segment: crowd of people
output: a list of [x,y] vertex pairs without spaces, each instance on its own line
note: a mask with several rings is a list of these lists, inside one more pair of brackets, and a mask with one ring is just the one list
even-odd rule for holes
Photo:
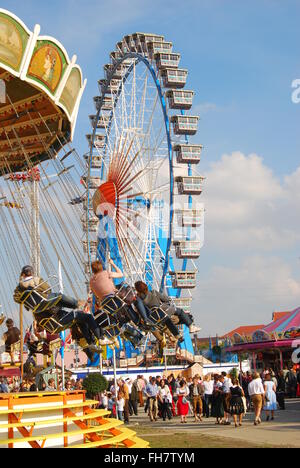
[[[274,420],[276,410],[285,410],[285,398],[300,396],[300,368],[297,372],[292,368],[281,371],[277,374],[271,369],[265,369],[261,374],[248,372],[242,373],[238,376],[228,375],[224,372],[220,374],[208,374],[202,378],[198,375],[187,379],[181,375],[175,377],[174,375],[151,377],[147,380],[141,375],[133,380],[129,378],[117,380],[116,388],[113,380],[108,383],[108,389],[94,397],[99,403],[98,407],[110,411],[112,417],[116,417],[128,424],[132,415],[139,416],[139,406],[148,416],[151,422],[155,422],[160,419],[164,421],[179,417],[182,424],[187,423],[187,416],[192,417],[195,423],[201,423],[203,419],[214,418],[215,424],[242,427],[244,415],[248,412],[253,412],[254,426],[262,423],[262,412],[265,411],[265,421]],[[38,388],[35,381],[28,379],[21,383],[19,377],[0,377],[0,393],[15,393],[43,391],[48,392],[62,390],[62,381],[57,384],[53,377],[41,383]],[[68,379],[64,388],[68,391],[83,390],[83,380]]]
[[129,379],[124,380],[120,379],[117,383],[117,389],[114,388],[114,383],[110,381],[109,390],[99,396],[99,407],[110,410],[112,415],[128,423],[132,415],[138,415],[138,406],[143,407],[151,422],[160,420],[167,421],[179,416],[182,424],[187,423],[187,417],[191,416],[196,423],[201,423],[204,418],[215,418],[215,424],[242,427],[244,415],[248,412],[254,412],[254,426],[262,423],[262,414],[264,410],[266,421],[273,420],[278,409],[285,410],[285,398],[291,396],[290,389],[291,375],[295,376],[299,393],[300,385],[300,369],[297,373],[291,368],[290,370],[282,371],[277,375],[270,369],[264,370],[261,375],[257,373],[243,373],[236,377],[227,375],[225,371],[219,375],[207,375],[202,378],[198,375],[193,378],[187,379],[179,375],[176,379],[174,375],[151,377],[147,381],[143,376],[139,376],[134,380]]
[[59,380],[58,385],[54,378],[50,378],[46,383],[43,379],[38,386],[34,378],[26,378],[22,383],[20,377],[0,377],[0,393],[14,393],[37,392],[54,392],[59,390],[74,391],[78,391],[83,390],[83,379],[78,380],[72,379],[66,380],[65,385],[65,389],[63,389],[62,380]]

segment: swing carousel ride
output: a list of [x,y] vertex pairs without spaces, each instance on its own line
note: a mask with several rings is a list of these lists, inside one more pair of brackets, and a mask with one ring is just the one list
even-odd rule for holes
[[[72,142],[80,100],[86,84],[75,56],[71,60],[61,44],[55,38],[39,35],[41,29],[37,25],[32,33],[20,19],[8,11],[0,9],[0,172],[1,176],[0,195],[0,259],[1,263],[0,290],[3,312],[19,325],[19,318],[12,300],[12,295],[23,265],[32,264],[35,276],[45,276],[52,287],[58,280],[53,274],[58,268],[58,262],[62,266],[65,288],[76,297],[84,297],[86,293],[81,225],[82,207],[72,202],[81,196],[80,176],[85,167],[83,161],[72,146]],[[123,426],[121,421],[108,418],[109,412],[95,409],[99,402],[86,398],[85,392],[59,392],[27,394],[0,394],[0,447],[16,448],[44,448],[51,447],[90,448],[147,447],[148,443],[138,438],[135,433]],[[33,315],[27,311],[24,315],[24,326],[30,327]],[[21,350],[23,323],[21,319]],[[3,328],[3,316],[0,324]]]
[[[127,294],[136,281],[144,281],[149,288],[166,292],[175,306],[190,314],[197,273],[195,261],[199,258],[203,240],[204,208],[200,198],[204,179],[196,170],[201,158],[202,146],[194,142],[199,118],[191,113],[194,91],[185,89],[188,70],[179,67],[181,56],[173,51],[173,45],[160,35],[140,33],[125,36],[111,53],[109,62],[104,67],[104,77],[98,81],[100,94],[94,98],[95,114],[90,116],[92,131],[87,137],[89,149],[82,159],[72,144],[80,101],[86,84],[75,56],[70,59],[64,47],[54,38],[40,35],[39,25],[31,32],[15,15],[0,9],[0,94],[3,98],[0,104],[0,172],[1,176],[0,195],[0,290],[3,312],[18,324],[20,318],[11,297],[23,265],[32,264],[36,276],[46,278],[53,289],[58,288],[57,270],[61,264],[65,292],[79,299],[88,296],[92,262],[97,259],[108,269],[111,259],[124,273],[126,288],[123,281],[115,301],[103,307],[105,313],[114,318],[115,326],[103,327],[109,344],[118,341],[117,354],[119,361],[136,357],[136,363],[144,364],[150,354],[151,360],[162,359],[154,336],[157,328],[165,341],[164,317],[159,309],[151,312],[152,327],[143,329],[127,321],[120,325],[115,313],[128,305]],[[194,351],[188,326],[178,325],[182,338],[174,354],[179,359],[194,363]],[[26,312],[20,325],[28,330],[32,325],[32,315]],[[130,339],[133,327],[141,335],[138,343]],[[95,301],[91,296],[89,312],[96,313]],[[111,347],[106,347],[106,358],[112,353]],[[174,347],[174,339],[167,346]],[[97,367],[98,361],[89,363]]]

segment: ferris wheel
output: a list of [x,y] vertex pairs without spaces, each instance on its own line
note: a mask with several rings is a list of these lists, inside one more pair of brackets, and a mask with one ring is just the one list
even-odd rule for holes
[[189,141],[197,132],[199,117],[192,114],[194,91],[185,89],[188,74],[188,70],[179,67],[181,55],[173,52],[173,44],[160,35],[141,33],[124,36],[110,55],[110,62],[104,66],[104,78],[98,81],[100,94],[94,98],[96,113],[90,116],[92,132],[87,135],[89,150],[85,155],[86,171],[81,180],[86,189],[82,222],[84,233],[83,246],[86,256],[86,275],[90,274],[92,261],[97,258],[107,267],[110,258],[124,271],[125,279],[131,284],[138,280],[144,280],[150,288],[166,290],[178,306],[189,312],[191,306],[192,292],[196,285],[197,268],[195,262],[199,258],[203,240],[204,209],[201,199],[204,178],[196,170],[201,158],[202,145]]

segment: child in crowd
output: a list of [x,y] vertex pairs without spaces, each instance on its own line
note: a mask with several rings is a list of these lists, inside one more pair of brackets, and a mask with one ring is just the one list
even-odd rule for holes
[[123,395],[119,394],[116,404],[117,408],[118,419],[121,421],[123,421],[123,415],[125,403],[125,401],[123,397]]
[[108,408],[108,398],[107,393],[108,392],[104,391],[101,396],[101,405],[103,409],[107,410]]
[[107,406],[108,411],[111,411],[111,415],[110,416],[111,418],[114,417],[114,400],[112,396],[112,393],[108,392],[107,395],[108,399]]

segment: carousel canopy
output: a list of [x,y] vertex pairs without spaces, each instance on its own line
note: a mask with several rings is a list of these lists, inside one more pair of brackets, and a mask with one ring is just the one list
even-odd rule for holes
[[32,33],[21,20],[6,10],[0,9],[0,174],[4,174],[23,170],[42,161],[54,156],[58,152],[62,144],[72,141],[80,101],[86,82],[83,82],[81,69],[76,63],[76,56],[70,59],[64,47],[53,37],[39,36],[40,26],[36,25]]

